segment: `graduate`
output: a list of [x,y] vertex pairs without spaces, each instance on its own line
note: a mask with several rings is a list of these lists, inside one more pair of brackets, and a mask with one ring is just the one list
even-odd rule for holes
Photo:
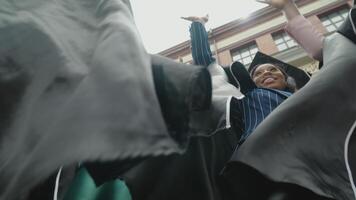
[[323,58],[324,66],[317,75],[312,78],[309,83],[292,96],[286,100],[265,120],[260,124],[245,142],[234,154],[224,171],[224,176],[230,186],[230,190],[236,198],[247,199],[339,199],[355,199],[356,193],[354,181],[355,175],[355,124],[356,116],[355,103],[356,99],[355,95],[356,83],[354,78],[356,62],[354,54],[356,50],[355,11],[355,1],[350,11],[346,20],[337,32],[325,38],[323,46]]
[[[205,66],[211,71],[216,72],[220,72],[220,77],[226,77],[225,80],[228,81],[228,75],[232,76],[237,83],[237,89],[243,93],[244,97],[239,99],[233,98],[230,108],[230,115],[234,132],[240,136],[240,144],[251,134],[261,121],[263,121],[275,108],[296,91],[307,83],[309,77],[304,71],[262,53],[258,52],[255,57],[249,68],[249,73],[242,64],[238,62],[234,62],[227,71],[231,74],[226,74],[221,66],[217,65],[214,57],[211,52],[208,38],[208,34],[204,26],[208,20],[208,16],[200,17],[191,16],[182,18],[192,22],[190,29],[192,56],[195,64]],[[220,81],[220,85],[229,85],[229,83]],[[213,91],[213,97],[218,94],[219,90]],[[231,91],[225,91],[233,94]],[[213,86],[214,89],[214,81]]]

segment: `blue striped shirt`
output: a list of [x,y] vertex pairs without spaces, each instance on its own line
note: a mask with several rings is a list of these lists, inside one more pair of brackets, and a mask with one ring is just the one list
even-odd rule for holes
[[286,99],[293,93],[272,89],[260,88],[256,88],[247,93],[244,98],[237,102],[237,107],[232,112],[232,117],[235,122],[242,133],[240,141],[243,142],[256,128],[270,113]]

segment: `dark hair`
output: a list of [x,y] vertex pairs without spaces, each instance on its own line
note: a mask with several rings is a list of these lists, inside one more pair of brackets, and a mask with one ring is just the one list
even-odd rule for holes
[[293,93],[297,91],[297,88],[295,79],[291,76],[290,77],[279,63],[262,63],[264,64],[259,64],[255,66],[251,69],[250,74],[251,78],[253,78],[253,76],[257,68],[262,65],[266,64],[270,64],[274,66],[279,69],[282,73],[284,75],[287,86],[286,87],[284,90],[289,92]]

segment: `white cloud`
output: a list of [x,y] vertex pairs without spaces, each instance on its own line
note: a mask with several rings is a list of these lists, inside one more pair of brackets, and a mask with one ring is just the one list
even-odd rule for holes
[[256,2],[253,0],[174,0],[131,0],[136,23],[146,48],[151,53],[157,53],[185,41],[189,39],[189,22],[180,19],[181,16],[189,16],[193,15],[198,16],[202,16],[206,14],[210,14],[210,19],[207,25],[207,29],[214,28],[239,18],[246,16],[254,11],[263,7],[264,5]]

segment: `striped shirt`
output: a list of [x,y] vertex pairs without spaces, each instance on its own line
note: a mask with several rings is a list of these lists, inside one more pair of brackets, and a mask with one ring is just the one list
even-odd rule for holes
[[203,66],[207,66],[211,64],[211,63],[215,61],[215,59],[212,55],[209,42],[208,39],[208,34],[205,29],[204,25],[199,22],[193,22],[191,25],[190,29],[191,45],[192,56],[194,61],[194,64]]
[[237,104],[232,111],[232,115],[231,116],[237,128],[239,128],[242,133],[240,141],[243,142],[256,128],[270,113],[286,99],[293,93],[284,91],[272,89],[262,88],[256,88],[247,93],[243,99],[237,101]]

